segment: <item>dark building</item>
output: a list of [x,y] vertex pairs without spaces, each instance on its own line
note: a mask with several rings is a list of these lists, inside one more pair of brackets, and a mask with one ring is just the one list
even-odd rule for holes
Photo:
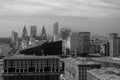
[[20,51],[21,54],[30,55],[62,55],[62,41],[58,41],[56,42],[46,42],[43,44],[42,45],[33,47],[26,49]]

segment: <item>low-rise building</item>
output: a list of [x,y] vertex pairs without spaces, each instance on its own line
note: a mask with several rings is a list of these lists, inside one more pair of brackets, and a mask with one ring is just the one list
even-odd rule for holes
[[111,68],[104,68],[102,69],[98,69],[88,70],[87,73],[87,80],[120,80],[120,75],[119,77],[120,73],[120,70]]
[[56,75],[60,74],[62,68],[61,64],[59,60],[60,58],[56,56],[31,56],[19,55],[15,55],[17,56],[6,57],[3,61],[3,67],[4,73],[3,71],[3,76],[13,76],[17,75],[15,76],[20,75],[45,75],[49,74],[47,75],[58,74]]
[[92,61],[90,61],[85,58],[68,58],[66,59],[65,60],[65,74],[64,72],[65,76],[65,79],[70,80],[87,80],[87,70],[93,69],[98,68],[96,69],[101,68],[101,64],[95,63]]
[[120,68],[120,57],[100,57],[96,58],[91,58],[92,61],[93,59],[93,61],[101,64],[103,68],[104,66],[104,68],[113,67]]

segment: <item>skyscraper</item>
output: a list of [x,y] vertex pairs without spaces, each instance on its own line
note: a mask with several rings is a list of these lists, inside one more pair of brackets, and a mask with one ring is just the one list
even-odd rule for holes
[[45,27],[43,25],[42,29],[41,38],[41,40],[47,40],[47,37]]
[[30,34],[30,40],[29,44],[32,45],[34,45],[36,41],[37,33],[37,27],[35,26],[31,26],[30,29],[31,33]]
[[18,33],[14,31],[12,31],[12,38],[11,36],[12,40],[12,46],[13,48],[17,48],[18,46]]
[[59,25],[57,21],[55,24],[54,22],[53,29],[53,35],[54,41],[58,41],[59,39],[59,26],[58,28]]
[[18,33],[14,31],[12,31],[12,42],[18,42]]
[[70,38],[71,30],[68,28],[62,28],[60,31],[60,35],[63,43],[63,47],[62,48],[64,49],[62,49],[65,54],[65,55],[69,55],[70,49]]
[[31,31],[30,36],[32,37],[36,37],[37,35],[37,27],[35,26],[31,26]]

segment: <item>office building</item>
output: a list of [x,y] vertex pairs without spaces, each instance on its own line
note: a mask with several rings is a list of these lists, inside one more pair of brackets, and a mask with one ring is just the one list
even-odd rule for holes
[[101,55],[101,54],[105,56],[109,56],[109,41],[108,37],[102,36],[91,36],[90,39],[90,54],[96,54]]
[[109,46],[109,42],[104,42],[100,44],[100,54],[103,56],[110,56],[110,51]]
[[86,54],[90,53],[90,32],[74,32],[71,34],[70,41],[71,47],[71,51],[72,53],[76,53],[78,57],[80,54]]
[[70,40],[71,30],[68,28],[61,28],[60,33],[61,39],[63,43],[63,48],[62,46],[64,54],[66,55],[70,55],[70,51],[71,47],[70,44]]
[[120,56],[120,37],[117,36],[117,33],[110,33],[110,41],[109,39],[110,46],[109,44],[110,48],[110,56],[114,57],[119,56]]
[[101,68],[101,64],[97,63],[94,62],[89,60],[88,58],[88,60],[85,58],[67,58],[63,61],[65,61],[65,76],[66,80],[87,80],[87,70],[96,69],[97,67],[97,69]]
[[12,44],[10,45],[14,48],[17,48],[18,46],[18,33],[13,31],[12,32],[12,38],[11,36],[12,40],[11,38],[12,42],[11,41]]
[[32,37],[36,37],[37,35],[37,27],[35,26],[31,26],[31,31],[30,36]]
[[53,26],[53,41],[59,41],[59,26],[58,22],[55,22]]
[[36,41],[37,33],[37,27],[35,26],[31,26],[30,29],[31,33],[30,31],[30,39],[29,44],[31,45],[35,45]]
[[18,42],[18,33],[13,31],[12,32],[12,42]]
[[20,76],[25,76],[30,75],[28,76],[32,75],[30,76],[35,75],[60,75],[62,67],[60,62],[59,60],[60,58],[56,56],[31,56],[19,55],[15,55],[13,56],[12,56],[4,58],[3,63],[3,68],[4,72],[3,72],[2,76],[18,76],[22,75]]
[[97,69],[89,70],[87,72],[87,80],[120,80],[120,75],[119,77],[120,73],[120,70],[119,69],[109,68],[105,68],[101,69]]

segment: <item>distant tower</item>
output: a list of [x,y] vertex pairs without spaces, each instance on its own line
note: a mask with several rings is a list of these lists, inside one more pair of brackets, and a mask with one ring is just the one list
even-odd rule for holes
[[12,31],[12,42],[18,42],[18,33],[14,31]]
[[37,35],[37,27],[35,26],[31,26],[31,32],[30,36],[35,38]]
[[47,40],[47,38],[46,31],[44,26],[43,24],[41,36],[41,40]]
[[29,44],[32,45],[34,45],[36,41],[37,33],[37,27],[35,26],[31,26],[30,29],[31,33],[30,34],[30,40]]
[[22,37],[22,39],[25,39],[26,41],[27,36],[28,38],[26,26],[24,25]]
[[13,48],[18,47],[18,33],[14,31],[12,31],[12,47],[15,47]]
[[26,48],[28,46],[29,42],[29,38],[27,34],[27,30],[25,25],[24,25],[22,37],[22,48]]
[[58,41],[59,39],[59,31],[58,33],[59,29],[59,25],[57,21],[55,24],[54,22],[53,29],[53,35],[54,41]]

